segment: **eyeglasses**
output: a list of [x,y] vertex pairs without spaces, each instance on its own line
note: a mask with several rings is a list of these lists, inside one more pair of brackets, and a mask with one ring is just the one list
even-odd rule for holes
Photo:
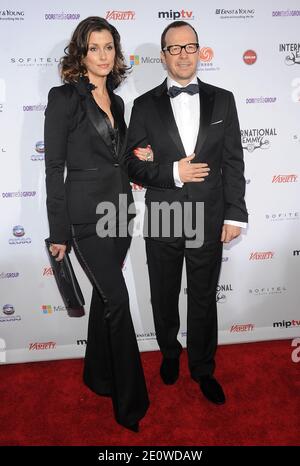
[[164,52],[168,51],[171,55],[179,55],[182,51],[183,48],[187,54],[192,54],[196,53],[199,47],[199,44],[197,43],[190,43],[183,46],[179,45],[171,45],[167,47],[164,48],[163,51]]

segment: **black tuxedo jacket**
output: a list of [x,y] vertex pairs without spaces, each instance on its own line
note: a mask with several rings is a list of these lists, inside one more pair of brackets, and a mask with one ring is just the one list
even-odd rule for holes
[[[119,137],[115,140],[111,138],[107,121],[104,113],[97,105],[91,93],[92,85],[86,80],[81,78],[78,83],[68,84],[52,88],[49,93],[47,106],[45,114],[45,153],[46,175],[47,207],[50,231],[50,240],[54,243],[61,243],[71,239],[71,224],[90,223],[96,223],[99,217],[96,213],[96,205],[102,201],[111,201],[118,208],[118,193],[124,193],[128,195],[128,202],[132,202],[132,194],[126,171],[119,163],[124,146],[126,131],[126,126],[124,120],[124,105],[122,99],[110,91],[111,107]],[[64,182],[64,171],[67,166],[67,176]]]
[[[173,176],[173,163],[186,155],[176,124],[167,90],[166,79],[162,84],[136,99],[133,108],[128,133],[127,147],[124,159],[130,179],[147,187],[145,199],[148,207],[155,201],[191,201],[192,205],[197,201],[204,201],[204,216],[205,240],[212,240],[219,239],[224,219],[243,222],[247,222],[248,217],[244,199],[245,187],[243,153],[241,143],[240,130],[234,98],[232,92],[198,81],[200,90],[199,94],[200,102],[200,124],[197,142],[194,151],[196,155],[193,162],[207,162],[211,171],[203,183],[185,183],[182,189],[175,187]],[[154,153],[154,162],[142,162],[131,151],[138,146],[145,147],[150,143]]]

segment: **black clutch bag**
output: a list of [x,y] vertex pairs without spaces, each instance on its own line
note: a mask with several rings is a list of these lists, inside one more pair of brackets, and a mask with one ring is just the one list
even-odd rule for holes
[[59,290],[67,310],[69,317],[80,317],[84,315],[84,307],[85,301],[73,269],[69,255],[67,250],[62,261],[56,261],[49,250],[50,243],[49,239],[45,239],[46,248],[51,266],[53,270],[54,276]]

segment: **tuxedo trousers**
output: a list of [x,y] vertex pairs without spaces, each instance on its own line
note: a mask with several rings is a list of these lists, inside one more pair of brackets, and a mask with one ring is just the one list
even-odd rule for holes
[[130,311],[128,293],[122,270],[122,266],[132,238],[107,237],[101,238],[96,234],[96,224],[77,224],[72,226],[74,250],[79,261],[93,286],[88,327],[87,345],[84,363],[84,382],[92,391],[100,395],[111,396],[116,421],[122,425],[129,426],[139,421],[145,414],[149,405],[148,395],[139,351]]
[[179,238],[173,242],[169,242],[146,238],[146,250],[150,284],[152,308],[157,339],[162,355],[166,358],[178,358],[182,350],[181,344],[177,338],[180,326],[179,305],[179,296],[181,288],[183,264],[184,258],[186,263],[187,287],[187,348],[189,367],[193,379],[199,381],[200,376],[213,374],[215,367],[215,354],[217,346],[217,315],[216,292],[222,257],[222,243],[218,241],[205,241],[201,247],[195,248],[186,248],[184,238]]

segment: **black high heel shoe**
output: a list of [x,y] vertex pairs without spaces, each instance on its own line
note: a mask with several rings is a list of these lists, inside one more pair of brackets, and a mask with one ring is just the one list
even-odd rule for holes
[[137,433],[139,432],[139,423],[137,423],[139,422],[135,423],[129,426],[123,426],[130,430]]

